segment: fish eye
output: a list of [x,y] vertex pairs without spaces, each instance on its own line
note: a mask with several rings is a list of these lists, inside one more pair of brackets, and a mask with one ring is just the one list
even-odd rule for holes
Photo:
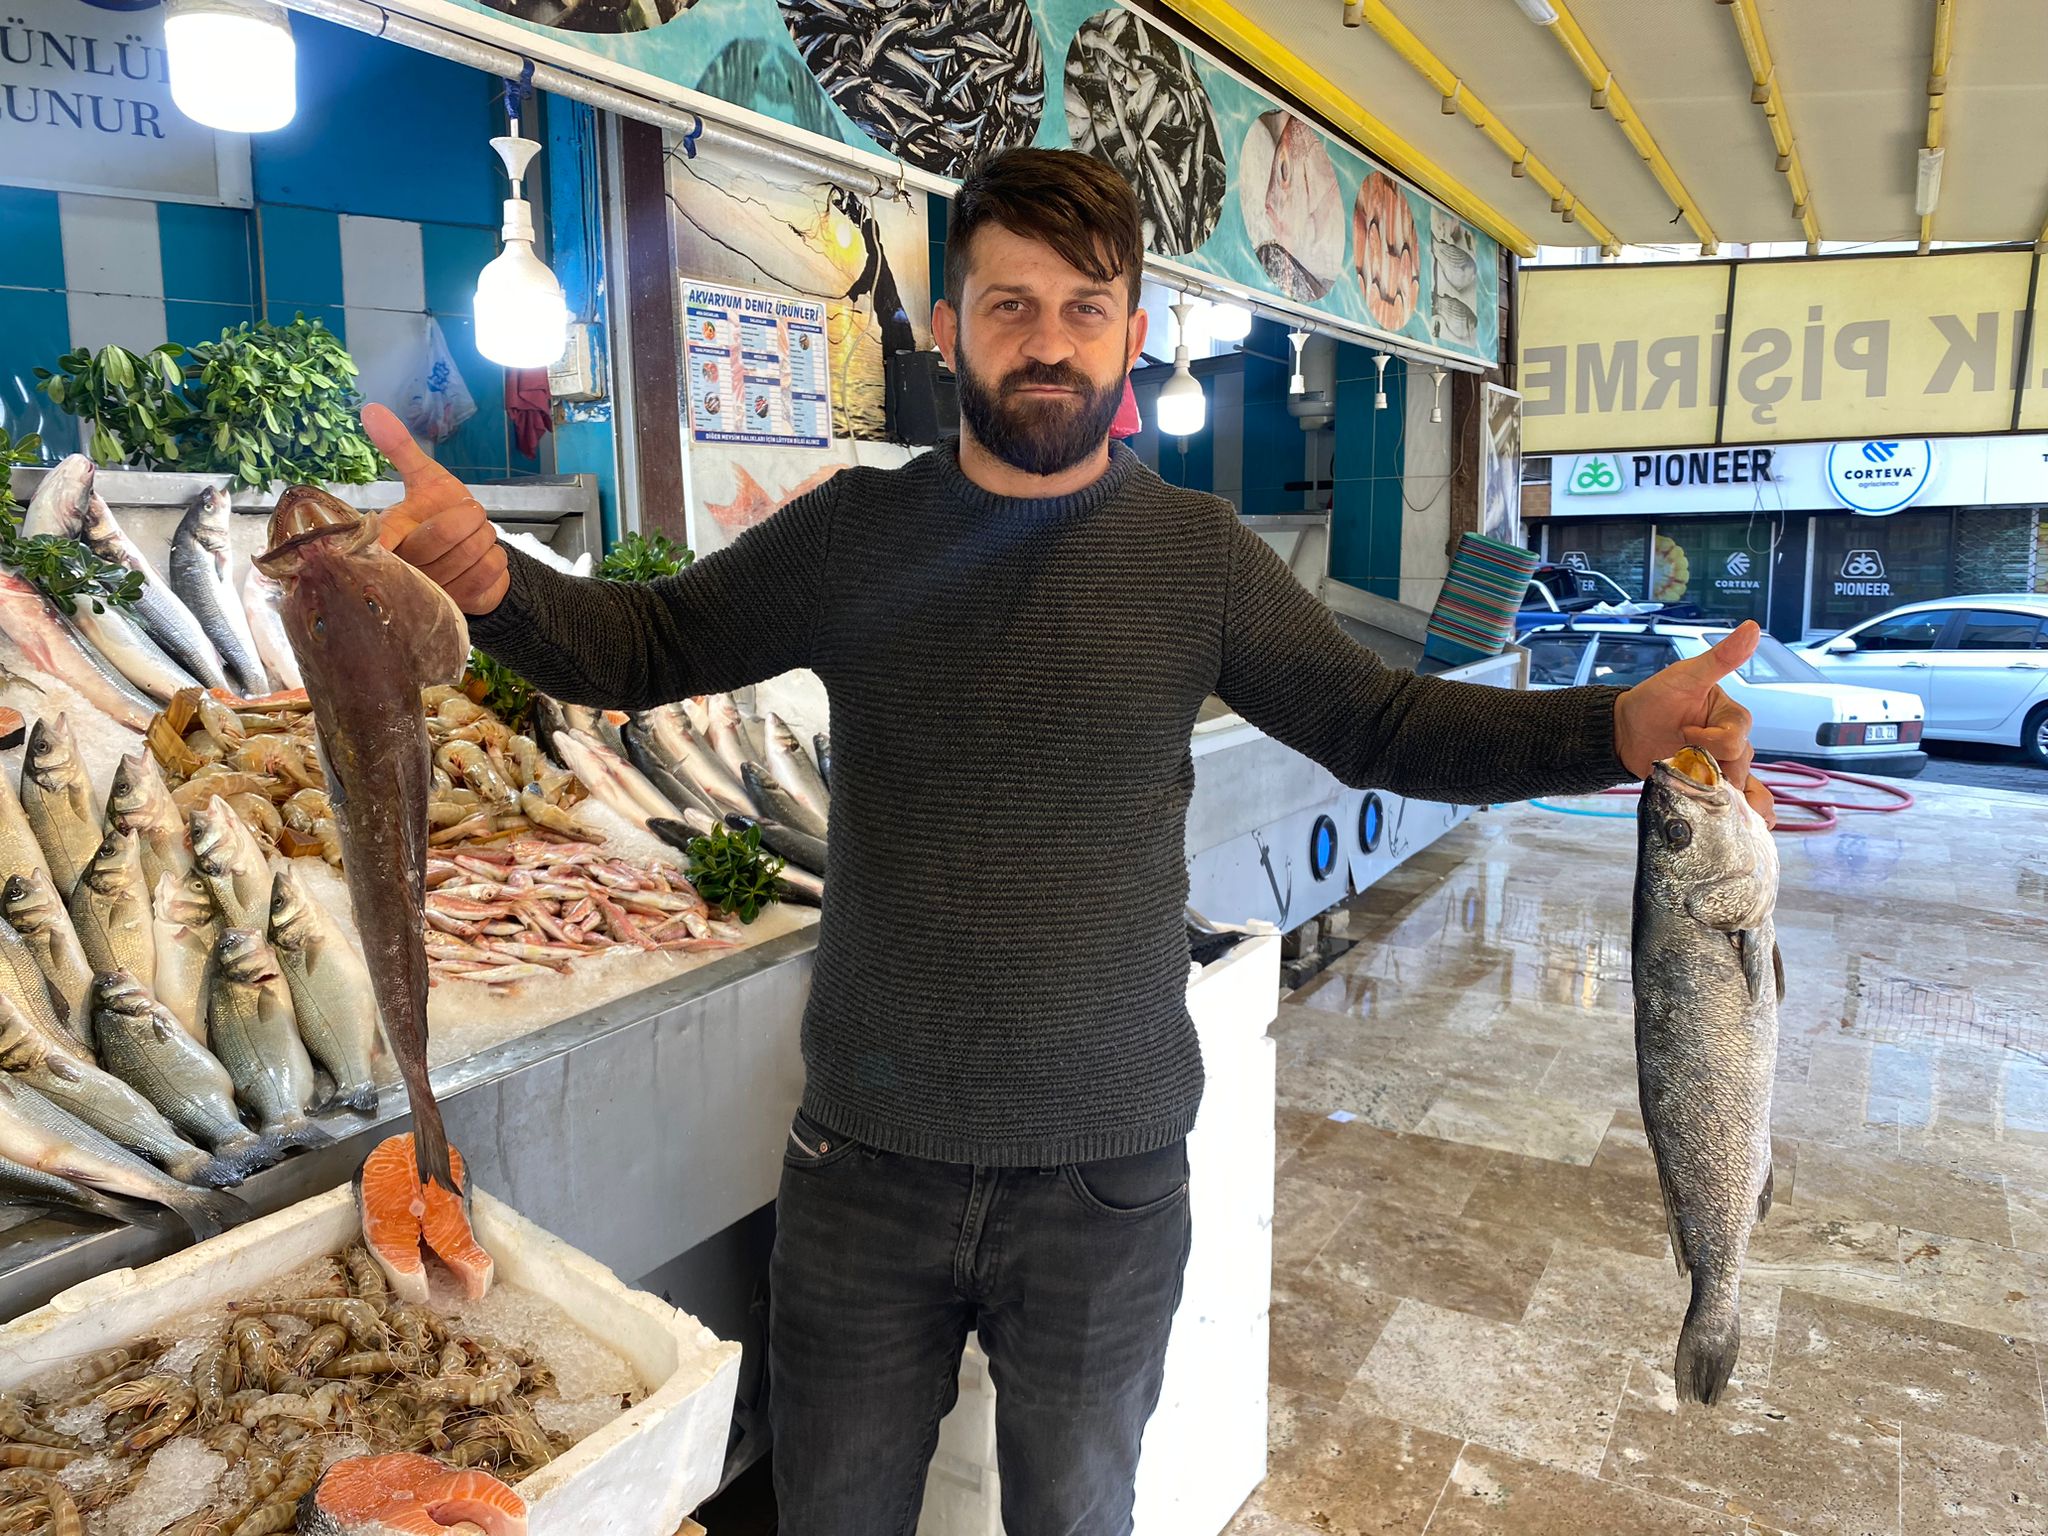
[[324,617],[317,615],[312,619],[311,627],[314,634],[319,635],[324,635]]
[[364,599],[369,612],[374,616],[381,617],[382,615],[380,607],[374,595],[366,593]]
[[1690,823],[1681,818],[1673,817],[1666,822],[1663,829],[1666,842],[1673,848],[1682,849],[1688,846],[1692,840],[1693,832]]

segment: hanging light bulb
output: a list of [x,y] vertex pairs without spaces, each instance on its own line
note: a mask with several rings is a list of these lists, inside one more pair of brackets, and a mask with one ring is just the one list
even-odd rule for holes
[[489,141],[504,162],[512,194],[503,202],[502,251],[480,273],[475,300],[476,342],[481,355],[508,368],[546,367],[560,358],[567,347],[568,312],[561,285],[532,249],[535,233],[531,207],[523,195],[523,180],[541,145],[520,135],[517,114],[510,116],[510,134]]
[[1243,342],[1250,334],[1254,318],[1250,309],[1244,306],[1227,302],[1217,302],[1210,306],[1207,319],[1210,337],[1221,342]]
[[1441,423],[1444,419],[1441,401],[1441,391],[1446,375],[1445,370],[1439,368],[1432,371],[1434,386],[1433,402],[1430,417],[1431,423]]
[[1206,418],[1206,398],[1200,383],[1190,372],[1187,326],[1191,305],[1184,299],[1171,306],[1179,331],[1173,374],[1161,389],[1157,398],[1156,419],[1160,432],[1177,436],[1186,436],[1202,431]]
[[1293,371],[1289,386],[1290,396],[1306,395],[1307,386],[1303,369],[1303,349],[1311,334],[1303,329],[1289,332],[1293,355]]
[[191,121],[222,132],[257,133],[278,130],[292,121],[296,111],[295,41],[285,9],[271,0],[166,0],[163,22],[167,73],[174,103]]
[[1382,352],[1376,354],[1374,358],[1377,370],[1377,381],[1375,403],[1375,410],[1383,411],[1389,408],[1389,402],[1385,387],[1385,371],[1390,360],[1390,354]]

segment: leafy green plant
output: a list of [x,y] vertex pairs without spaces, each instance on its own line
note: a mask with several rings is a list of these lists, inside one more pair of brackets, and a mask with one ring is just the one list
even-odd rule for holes
[[357,484],[373,481],[390,468],[362,431],[356,413],[361,400],[352,386],[358,370],[340,340],[318,320],[300,315],[288,326],[249,322],[224,331],[218,340],[194,347],[193,424],[198,454],[211,469],[233,473],[237,487],[258,489],[274,481]]
[[471,697],[494,712],[515,732],[525,732],[530,722],[537,691],[529,681],[481,651],[472,649],[467,673]]
[[95,611],[104,611],[107,606],[132,607],[142,594],[144,578],[137,571],[103,560],[80,541],[54,535],[20,536],[20,509],[11,489],[11,471],[15,466],[40,463],[42,442],[36,433],[16,439],[0,428],[0,563],[14,570],[39,588],[67,614],[75,612],[78,600],[90,601]]
[[742,833],[723,826],[715,827],[709,835],[692,839],[687,850],[689,879],[704,900],[747,924],[755,920],[767,904],[780,899],[779,876],[785,866],[783,859],[762,852],[759,828],[751,825]]
[[694,551],[676,544],[661,534],[646,535],[630,531],[614,543],[594,572],[598,577],[617,581],[644,582],[676,574],[694,561]]
[[81,347],[58,358],[56,369],[35,368],[39,388],[58,408],[91,424],[87,452],[99,464],[129,464],[144,469],[182,467],[194,411],[185,391],[185,347],[166,342],[143,356],[113,344],[94,352]]

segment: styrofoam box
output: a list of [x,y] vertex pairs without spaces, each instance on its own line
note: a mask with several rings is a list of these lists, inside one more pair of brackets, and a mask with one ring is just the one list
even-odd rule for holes
[[[1264,1477],[1267,1453],[1269,1323],[1275,1148],[1276,1047],[1265,1031],[1277,1015],[1279,938],[1270,934],[1249,940],[1193,977],[1188,1004],[1201,1041],[1207,1084],[1198,1122],[1188,1141],[1193,1242],[1169,1342],[1161,1399],[1146,1431],[1136,1478],[1135,1536],[1205,1536],[1223,1530]],[[995,1433],[995,1392],[977,1339],[970,1339],[961,1367],[959,1401],[943,1421],[917,1529],[918,1536],[1003,1536]]]
[[[530,1536],[672,1536],[689,1512],[716,1490],[722,1472],[740,1365],[740,1345],[721,1341],[693,1318],[621,1282],[612,1271],[543,1231],[485,1193],[476,1192],[472,1212],[475,1234],[496,1260],[496,1281],[544,1296],[625,1358],[654,1391],[627,1412],[518,1484],[530,1507]],[[131,1342],[185,1313],[226,1304],[262,1284],[340,1250],[361,1233],[353,1191],[343,1186],[146,1266],[98,1275],[0,1329],[0,1392],[85,1354]]]

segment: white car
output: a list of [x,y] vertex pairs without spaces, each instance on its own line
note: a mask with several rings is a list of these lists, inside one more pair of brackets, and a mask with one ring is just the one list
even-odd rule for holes
[[[1764,635],[1752,660],[1722,686],[1752,714],[1751,738],[1759,761],[1793,761],[1850,772],[1914,778],[1928,762],[1919,745],[1924,725],[1923,701],[1908,691],[1851,686],[1829,679],[1775,638]],[[1700,654],[1732,632],[1728,624],[1656,623],[1557,625],[1530,631],[1517,639],[1529,652],[1531,689],[1590,684],[1632,686],[1672,663]]]
[[1967,595],[1911,604],[1871,619],[1830,639],[1807,642],[1797,649],[1832,680],[1887,689],[1912,689],[1927,701],[1926,735],[1932,738],[2019,746],[2036,765],[2048,767],[2048,595]]

